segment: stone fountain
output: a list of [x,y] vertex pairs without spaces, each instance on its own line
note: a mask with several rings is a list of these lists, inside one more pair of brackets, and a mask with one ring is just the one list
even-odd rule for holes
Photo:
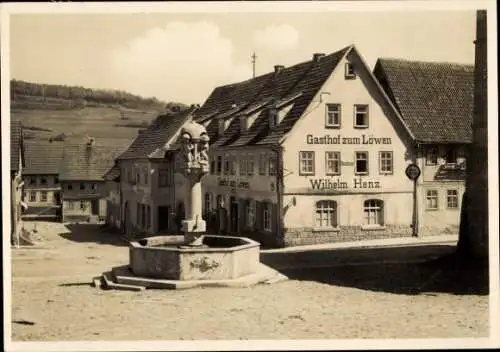
[[[260,243],[244,237],[220,236],[206,234],[206,223],[202,217],[202,195],[201,180],[209,171],[209,162],[208,158],[209,140],[205,127],[195,122],[190,122],[183,127],[180,136],[180,145],[181,171],[187,181],[185,194],[186,216],[182,223],[183,236],[155,236],[129,242],[129,255],[130,265],[116,267],[110,272],[104,273],[100,279],[106,288],[141,290],[147,288],[163,288],[172,289],[202,286],[247,286],[263,282],[268,283],[279,281],[287,278],[259,262]],[[97,286],[98,280],[93,280]]]

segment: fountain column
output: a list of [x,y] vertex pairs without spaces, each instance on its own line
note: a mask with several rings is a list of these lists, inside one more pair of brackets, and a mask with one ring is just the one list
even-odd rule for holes
[[181,134],[182,154],[184,159],[183,166],[183,173],[186,178],[185,201],[186,215],[186,219],[182,221],[182,231],[185,237],[186,243],[191,246],[203,245],[195,240],[206,231],[206,223],[202,217],[202,200],[203,198],[201,184],[201,179],[209,172],[208,149],[208,145],[209,139],[204,126],[194,122],[191,122],[184,127]]

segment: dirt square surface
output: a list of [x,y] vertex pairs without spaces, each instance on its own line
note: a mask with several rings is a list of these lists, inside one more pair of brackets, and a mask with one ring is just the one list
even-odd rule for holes
[[[92,278],[115,266],[128,264],[128,247],[117,235],[105,232],[97,225],[81,224],[68,225],[37,222],[38,246],[12,250],[12,341],[113,340],[290,339],[417,338],[460,338],[488,336],[488,296],[484,280],[488,276],[439,269],[430,265],[379,260],[377,264],[366,263],[366,258],[357,265],[318,265],[314,268],[289,268],[281,270],[290,280],[268,285],[264,284],[246,288],[204,288],[174,291],[170,290],[148,290],[140,292],[108,291],[91,287]],[[316,258],[336,258],[335,250]],[[271,254],[263,257],[265,261],[273,262]],[[286,255],[281,253],[280,262],[287,261]],[[444,245],[439,251],[446,252],[451,250]],[[418,255],[422,256],[427,248],[421,248]],[[393,255],[388,252],[377,258]],[[273,265],[279,270],[276,259]],[[27,228],[36,223],[26,223]],[[402,256],[415,255],[409,252]]]

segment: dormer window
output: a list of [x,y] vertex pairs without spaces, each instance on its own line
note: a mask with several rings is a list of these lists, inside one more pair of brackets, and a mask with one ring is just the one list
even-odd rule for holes
[[244,133],[247,129],[248,128],[247,124],[247,120],[246,116],[241,116],[239,119],[239,129],[240,133]]
[[276,108],[270,108],[269,111],[269,124],[270,128],[272,128],[279,124],[279,120],[278,111]]
[[224,133],[225,127],[225,123],[224,119],[219,119],[218,122],[218,135],[220,136]]
[[356,75],[353,64],[348,62],[348,63],[345,64],[345,78],[348,79],[353,79],[357,76]]

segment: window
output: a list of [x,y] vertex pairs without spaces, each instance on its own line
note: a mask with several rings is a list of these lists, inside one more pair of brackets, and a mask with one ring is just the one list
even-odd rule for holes
[[47,202],[47,191],[41,191],[40,196],[40,201],[43,202]]
[[330,200],[321,200],[316,203],[316,216],[315,223],[317,227],[326,228],[332,228],[337,227],[337,202]]
[[57,184],[55,185],[59,184],[59,180],[58,176],[55,176],[54,179],[54,184]]
[[224,208],[225,204],[224,197],[223,195],[218,195],[217,198],[217,207],[220,208]]
[[212,205],[212,197],[211,193],[207,193],[209,192],[205,193],[205,197],[204,202],[205,213],[209,213],[211,211]]
[[379,173],[382,174],[392,174],[393,172],[393,153],[390,151],[381,151],[379,154]]
[[87,207],[86,201],[80,201],[80,208],[81,210],[85,210]]
[[247,227],[251,228],[254,227],[255,223],[256,204],[255,201],[251,200],[250,199],[247,205],[247,215],[246,217]]
[[355,155],[355,174],[360,175],[364,175],[368,174],[368,169],[369,171],[368,164],[368,152],[356,152]]
[[91,186],[91,190],[95,191],[97,189],[97,185],[94,183],[92,183]]
[[137,201],[136,208],[136,225],[139,227],[141,227],[141,204],[138,202]]
[[426,153],[426,165],[437,165],[438,159],[438,151],[436,147],[428,147]]
[[300,175],[312,175],[315,173],[314,166],[314,157],[315,155],[313,151],[301,151],[300,150],[299,155]]
[[239,172],[240,176],[246,176],[247,174],[247,158],[245,157],[241,157],[239,161]]
[[136,184],[140,184],[141,181],[140,170],[136,170],[136,180],[135,178]]
[[148,185],[148,177],[149,179],[148,175],[149,177],[148,173],[148,169],[146,166],[146,169],[144,171],[144,184],[147,185]]
[[264,230],[269,231],[271,231],[271,204],[269,203],[264,203],[263,206],[263,224]]
[[326,118],[325,127],[330,128],[336,128],[340,127],[341,119],[341,108],[340,104],[326,104]]
[[151,225],[151,214],[150,209],[151,211],[150,205],[147,205],[146,208],[146,228],[149,229]]
[[85,188],[85,184],[84,183],[80,183],[80,190],[84,190]]
[[458,191],[455,189],[450,189],[452,190],[447,190],[447,207],[451,209],[455,209],[458,208]]
[[230,173],[230,160],[229,156],[226,155],[224,159],[224,175],[229,175]]
[[249,176],[253,176],[254,172],[254,157],[251,155],[249,155],[247,161],[247,175]]
[[326,174],[329,175],[340,175],[340,152],[325,152],[326,166]]
[[147,224],[146,217],[146,206],[145,204],[141,204],[140,206],[141,214],[141,227],[144,228],[145,228]]
[[269,115],[269,125],[271,128],[277,125],[278,125],[279,121],[278,110],[275,108],[270,108],[268,113]]
[[268,172],[269,176],[275,176],[276,174],[277,169],[276,164],[276,159],[272,158],[270,158],[269,161],[269,168]]
[[169,186],[170,176],[169,169],[165,166],[160,166],[158,172],[158,187],[161,188]]
[[267,163],[267,159],[265,155],[263,154],[261,154],[259,158],[259,175],[266,175]]
[[233,155],[230,159],[229,169],[230,175],[236,175],[236,157],[234,156]]
[[367,128],[368,126],[368,105],[354,105],[354,127],[359,128]]
[[452,147],[448,147],[446,150],[445,155],[445,161],[447,165],[455,165],[457,162],[457,158],[456,149]]
[[36,202],[36,191],[31,191],[30,194],[30,199],[29,197],[30,202]]
[[438,209],[438,191],[436,190],[427,190],[426,195],[426,205],[427,209],[432,209],[430,210],[437,209]]
[[68,201],[64,204],[66,204],[66,208],[70,210],[74,210],[74,202],[72,201]]
[[41,177],[40,180],[40,184],[43,185],[47,184],[47,178],[45,177]]
[[67,190],[72,190],[73,188],[73,186],[70,182],[67,186]]
[[383,226],[383,201],[375,199],[371,199],[364,202],[364,206],[365,224],[368,225],[376,225]]
[[353,64],[351,63],[346,63],[345,66],[345,78],[348,79],[352,79],[356,77],[356,75]]
[[27,183],[31,185],[35,184],[36,183],[36,179],[33,177],[28,177],[27,180],[28,182]]
[[212,155],[210,158],[210,174],[213,175],[215,174],[215,160]]
[[225,123],[224,119],[220,118],[222,119],[218,119],[217,124],[218,122],[218,134],[220,137],[224,133],[225,127]]
[[222,156],[218,155],[220,156],[217,156],[217,170],[216,168],[217,175],[221,175],[222,171]]

